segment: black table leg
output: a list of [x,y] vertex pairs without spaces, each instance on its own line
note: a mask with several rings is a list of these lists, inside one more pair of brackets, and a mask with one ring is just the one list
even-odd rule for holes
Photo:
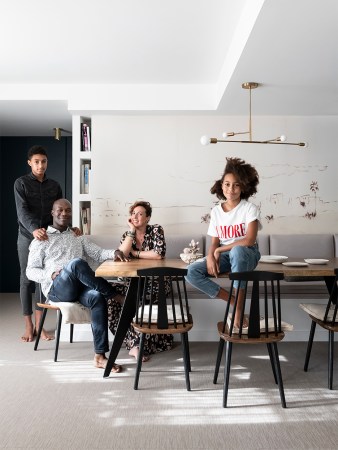
[[109,377],[111,371],[119,352],[122,345],[128,329],[131,323],[136,311],[136,302],[138,282],[138,277],[131,278],[131,279],[125,300],[113,342],[112,346],[104,373],[103,377]]
[[325,277],[324,278],[326,284],[327,290],[328,288],[329,296],[331,294],[334,284],[335,277],[327,276]]

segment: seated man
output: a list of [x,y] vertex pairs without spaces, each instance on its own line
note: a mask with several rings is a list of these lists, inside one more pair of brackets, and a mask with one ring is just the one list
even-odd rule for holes
[[[54,201],[52,212],[53,224],[47,228],[48,240],[39,240],[35,239],[31,242],[26,273],[29,280],[40,283],[45,296],[54,302],[73,302],[78,301],[83,305],[91,309],[92,327],[95,353],[94,366],[100,368],[105,368],[107,361],[105,354],[109,349],[107,300],[117,296],[115,288],[104,279],[99,277],[95,277],[95,274],[83,258],[87,256],[98,262],[102,262],[108,259],[112,259],[124,261],[129,261],[120,250],[105,250],[90,242],[87,236],[75,236],[69,227],[72,219],[72,208],[70,202],[64,198]],[[113,372],[121,371],[121,366],[114,364]]]

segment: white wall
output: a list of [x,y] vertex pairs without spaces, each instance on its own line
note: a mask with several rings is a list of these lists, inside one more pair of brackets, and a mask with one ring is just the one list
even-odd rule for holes
[[[247,118],[237,117],[168,115],[106,116],[92,116],[92,165],[91,186],[92,208],[92,234],[115,234],[119,236],[125,231],[129,205],[137,199],[149,200],[153,206],[152,222],[162,224],[166,233],[186,233],[192,236],[207,232],[207,223],[203,220],[218,199],[210,194],[210,188],[216,179],[221,177],[227,156],[236,156],[244,159],[256,167],[260,176],[259,192],[253,200],[260,207],[264,233],[303,233],[338,232],[338,158],[336,133],[338,126],[338,117],[298,117],[284,118],[258,117],[253,120],[254,139],[262,140],[286,134],[289,142],[308,141],[309,148],[280,145],[229,144],[221,143],[204,147],[199,143],[202,134],[220,138],[223,131],[241,131],[247,129]],[[210,300],[199,301],[194,304],[194,326],[192,340],[217,340],[216,323],[223,311],[223,305],[215,301],[213,308],[209,308]],[[286,302],[286,318],[297,318],[296,331],[288,334],[288,340],[307,340],[310,325],[305,313],[301,312],[295,300]],[[77,327],[80,338],[92,339],[89,326]],[[318,333],[317,339],[327,339],[322,333]],[[311,183],[319,189],[311,192]]]
[[256,167],[260,176],[259,193],[251,200],[260,207],[265,233],[301,233],[305,230],[311,233],[337,232],[338,214],[338,179],[337,175],[338,157],[336,138],[338,118],[334,116],[322,117],[296,117],[286,118],[256,117],[253,122],[254,139],[268,139],[285,133],[291,142],[308,141],[308,148],[298,146],[220,143],[204,147],[199,143],[202,134],[220,138],[223,131],[247,130],[247,118],[216,116],[148,116],[96,116],[92,117],[93,152],[92,157],[92,181],[91,185],[93,234],[119,232],[125,229],[128,207],[135,199],[145,199],[153,204],[153,221],[163,225],[167,233],[187,232],[192,234],[206,231],[207,225],[203,220],[218,199],[210,194],[210,187],[222,174],[227,156],[236,156],[244,159]]

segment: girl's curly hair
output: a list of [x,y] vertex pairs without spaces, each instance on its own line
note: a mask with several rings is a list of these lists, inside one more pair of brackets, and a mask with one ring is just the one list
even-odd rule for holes
[[259,182],[259,177],[258,173],[254,167],[242,160],[238,158],[226,158],[227,164],[226,164],[222,178],[216,181],[210,190],[211,193],[214,194],[220,199],[226,200],[226,196],[225,198],[222,187],[223,181],[226,175],[230,173],[234,175],[240,185],[241,191],[241,199],[246,200],[257,192],[257,186]]

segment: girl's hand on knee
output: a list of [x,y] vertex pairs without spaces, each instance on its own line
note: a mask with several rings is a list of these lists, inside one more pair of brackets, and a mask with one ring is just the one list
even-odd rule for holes
[[215,258],[213,257],[207,257],[207,270],[208,274],[212,276],[217,277],[219,273],[219,265]]

